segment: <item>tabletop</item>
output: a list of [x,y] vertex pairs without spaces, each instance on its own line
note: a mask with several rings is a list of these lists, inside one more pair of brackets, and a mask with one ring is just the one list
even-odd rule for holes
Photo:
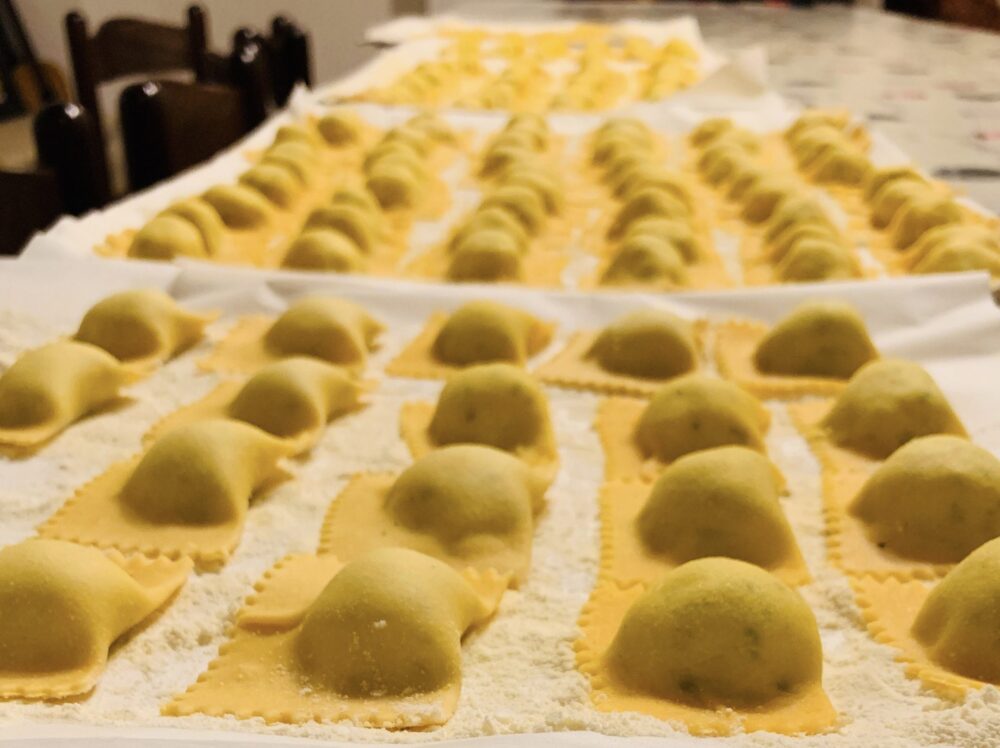
[[826,5],[803,8],[755,4],[572,2],[505,2],[462,3],[448,12],[472,19],[497,18],[615,20],[627,17],[666,18],[687,13],[698,18],[705,41],[723,53],[759,43],[767,47],[772,87],[791,101],[802,106],[845,107],[870,121],[936,176],[949,181],[995,212],[1000,212],[1000,35],[915,19],[866,8]]

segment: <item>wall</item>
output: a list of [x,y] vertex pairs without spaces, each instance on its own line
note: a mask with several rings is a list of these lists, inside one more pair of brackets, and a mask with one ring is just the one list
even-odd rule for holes
[[[375,51],[361,45],[364,30],[391,17],[393,0],[200,0],[209,17],[210,44],[215,51],[229,51],[233,31],[244,24],[264,29],[275,14],[284,13],[311,34],[313,69],[316,82],[325,82],[340,76],[368,59]],[[106,18],[117,16],[142,16],[174,24],[183,23],[187,4],[181,0],[14,0],[40,59],[51,60],[67,71],[67,80],[72,80],[63,28],[63,17],[74,8],[84,13],[94,29]]]

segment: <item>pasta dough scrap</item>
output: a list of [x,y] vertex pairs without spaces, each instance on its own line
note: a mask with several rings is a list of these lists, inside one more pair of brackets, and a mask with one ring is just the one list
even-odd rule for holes
[[933,564],[956,564],[976,548],[1000,535],[1000,461],[989,452],[965,439],[948,435],[932,435],[913,439],[894,452],[873,473],[850,502],[848,513],[863,525],[865,535],[870,544],[888,556]]
[[759,398],[792,398],[804,395],[835,395],[842,391],[852,373],[863,364],[876,358],[878,353],[869,337],[863,320],[853,307],[834,301],[805,302],[772,328],[752,321],[734,320],[720,324],[715,331],[716,365],[721,376],[736,383]]
[[205,326],[218,314],[200,314],[184,310],[166,293],[158,289],[143,289],[116,293],[97,302],[84,316],[73,339],[100,347],[121,361],[141,364],[166,361],[197,342],[202,337]]
[[432,378],[446,378],[456,371],[471,365],[502,361],[522,366],[547,346],[553,333],[553,325],[541,321],[522,310],[495,302],[483,300],[465,303],[449,315],[438,313],[433,315],[420,333],[385,369],[389,375]]
[[276,437],[288,440],[295,446],[296,453],[310,450],[319,439],[330,420],[362,407],[360,398],[365,388],[343,368],[307,357],[289,357],[263,367],[245,382],[225,381],[203,398],[169,415],[154,426],[144,437],[144,443],[151,444],[164,434],[182,425],[212,418],[228,418],[250,424]]
[[785,481],[770,460],[743,446],[712,448],[681,457],[664,470],[653,486],[637,481],[616,481],[604,484],[600,499],[603,540],[600,575],[623,585],[654,580],[667,569],[696,558],[723,556],[757,564],[791,584],[804,584],[811,579],[779,501]]
[[873,459],[884,459],[912,438],[937,433],[967,435],[964,428],[945,397],[929,374],[916,363],[896,359],[882,359],[867,363],[856,372],[821,422],[828,439],[835,445]]
[[700,369],[703,346],[704,321],[688,322],[668,312],[652,309],[640,309],[623,316],[599,332],[581,332],[573,335],[563,350],[540,366],[536,373],[542,381],[561,386],[643,396],[653,395],[668,379]]
[[136,380],[141,372],[121,363],[113,356],[97,346],[73,341],[58,341],[24,353],[0,376],[0,445],[17,449],[29,449],[39,447],[82,418],[120,400],[122,387]]
[[116,464],[76,492],[59,511],[39,527],[39,536],[151,555],[162,554],[172,558],[189,557],[202,567],[223,564],[239,542],[250,499],[287,476],[278,466],[279,459],[293,455],[296,445],[272,436],[249,424],[227,419],[210,419],[186,424],[165,433],[141,455]]
[[592,704],[604,712],[642,712],[662,719],[682,721],[693,735],[728,735],[741,728],[747,732],[763,730],[785,734],[814,734],[833,728],[837,715],[822,687],[822,648],[816,620],[807,604],[791,587],[757,566],[728,558],[706,558],[688,562],[670,571],[648,586],[623,587],[609,582],[600,583],[581,614],[582,637],[576,644],[578,668],[590,678]]
[[857,601],[870,632],[877,641],[895,647],[898,651],[896,659],[904,664],[907,676],[921,681],[924,686],[945,699],[961,702],[969,691],[1000,682],[1000,668],[996,643],[995,613],[998,597],[997,581],[1000,577],[1000,540],[995,539],[978,548],[932,588],[920,580],[901,580],[894,577],[882,578],[866,575],[851,579]]
[[436,405],[425,403],[405,403],[401,411],[401,435],[417,459],[437,447],[461,443],[483,444],[510,452],[530,463],[554,472],[558,459],[547,399],[539,383],[520,368],[507,363],[478,364],[467,368],[449,378],[440,394]]
[[0,549],[0,698],[59,699],[88,693],[96,684],[107,663],[109,646],[167,602],[184,583],[191,568],[190,562],[134,557],[127,559],[116,553],[106,554],[96,549],[56,540],[32,539]]
[[460,574],[442,562],[406,548],[387,548],[373,551],[345,565],[333,556],[290,556],[268,573],[240,614],[233,638],[220,648],[220,654],[196,682],[164,707],[163,714],[179,716],[201,713],[217,716],[258,717],[269,723],[334,722],[347,719],[358,725],[393,729],[427,727],[445,723],[455,711],[461,688],[461,639],[471,628],[484,625],[494,613],[508,581],[505,576],[468,570]]
[[208,357],[199,363],[204,370],[249,373],[266,364],[288,356],[309,356],[354,370],[363,368],[383,326],[358,305],[342,299],[327,297],[307,297],[297,301],[275,320],[264,316],[249,316],[242,319]]
[[319,553],[330,553],[347,562],[377,547],[406,547],[442,560],[459,570],[469,567],[511,576],[517,584],[526,578],[530,565],[534,515],[541,511],[547,483],[513,455],[491,447],[469,444],[444,447],[422,457],[398,476],[357,474],[328,509],[321,533]]

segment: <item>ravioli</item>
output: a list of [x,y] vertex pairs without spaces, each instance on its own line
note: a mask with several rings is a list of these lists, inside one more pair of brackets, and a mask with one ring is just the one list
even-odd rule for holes
[[644,308],[630,312],[611,323],[598,334],[587,352],[587,356],[595,359],[601,367],[613,373],[649,379],[665,379],[692,371],[698,364],[698,351],[693,327],[690,323],[668,312]]
[[982,544],[1000,535],[1000,461],[989,452],[958,436],[932,435],[914,439],[893,452],[865,483],[851,504],[850,513],[864,523],[869,541],[879,548],[901,557],[936,564],[957,563]]
[[630,223],[623,236],[623,244],[627,244],[630,240],[645,236],[650,236],[667,241],[677,252],[685,264],[697,263],[702,258],[703,252],[698,239],[691,227],[686,221],[652,216],[638,219]]
[[778,499],[785,482],[773,464],[760,454],[745,447],[729,446],[709,449],[685,455],[667,467],[651,488],[645,483],[633,481],[612,481],[603,486],[600,499],[603,536],[600,576],[622,584],[653,581],[666,569],[697,558],[723,556],[753,563],[772,572],[791,585],[808,582],[810,577]]
[[317,129],[327,143],[335,147],[344,147],[355,143],[360,139],[362,130],[362,123],[355,113],[348,111],[335,111],[324,115],[317,122]]
[[[166,714],[179,716],[200,713],[262,718],[267,722],[335,722],[346,719],[359,725],[397,729],[443,725],[455,711],[461,688],[461,638],[471,627],[483,624],[492,616],[508,580],[469,571],[460,574],[441,561],[404,548],[386,548],[370,552],[345,565],[332,556],[289,556],[267,575],[256,596],[242,611],[233,637],[198,681],[164,708]],[[251,665],[261,678],[238,677]]]
[[929,374],[917,364],[899,359],[880,359],[866,364],[858,369],[823,420],[821,425],[831,441],[839,446],[873,459],[884,459],[913,438],[937,433],[965,435],[965,430],[945,397]]
[[283,209],[288,209],[292,207],[299,196],[303,186],[293,173],[278,164],[270,163],[264,163],[254,166],[239,177],[238,182],[257,191],[276,206]]
[[551,443],[552,436],[547,401],[541,388],[536,381],[517,367],[502,363],[474,365],[453,376],[442,390],[429,427],[429,434],[436,443],[442,445],[466,442],[493,446],[510,452],[544,443]]
[[896,249],[907,249],[912,245],[927,231],[937,226],[961,222],[963,215],[961,208],[949,197],[931,193],[915,197],[901,206],[891,228],[891,242]]
[[295,302],[275,320],[266,317],[256,316],[244,318],[217,347],[213,354],[201,362],[202,368],[213,370],[250,372],[267,363],[289,356],[308,356],[354,369],[364,368],[368,355],[383,327],[362,308],[353,302],[331,297],[306,297]]
[[366,474],[356,475],[330,507],[322,529],[319,552],[333,554],[345,562],[378,547],[407,547],[440,559],[459,570],[470,566],[483,571],[492,570],[520,582],[526,578],[530,564],[534,516],[541,509],[547,483],[514,456],[491,447],[469,444],[448,446],[428,453],[396,477]]
[[290,246],[282,262],[283,267],[292,269],[349,273],[361,271],[365,264],[365,259],[355,243],[349,237],[337,230],[326,228],[315,228],[303,231]]
[[55,540],[33,539],[0,549],[0,698],[61,699],[86,694],[95,686],[107,662],[110,645],[165,604],[185,582],[191,563],[136,557],[127,560],[118,554],[108,555],[93,548]]
[[770,177],[761,179],[746,190],[742,198],[740,216],[742,220],[751,223],[761,223],[770,219],[781,202],[801,191],[801,186],[797,185],[786,176],[780,174],[776,174]]
[[350,239],[360,253],[369,255],[373,250],[377,242],[377,225],[372,214],[361,207],[344,203],[333,203],[318,208],[312,212],[306,222],[305,229],[327,229],[337,231]]
[[245,185],[217,185],[209,189],[202,195],[202,199],[214,208],[228,228],[239,230],[258,228],[270,222],[274,215],[274,209],[267,199],[257,191]]
[[491,282],[520,280],[525,276],[520,249],[514,237],[499,229],[484,228],[467,234],[455,248],[447,265],[446,276],[449,280],[466,282],[475,281]]
[[369,172],[366,182],[366,187],[377,199],[381,208],[389,211],[413,208],[417,204],[420,190],[420,181],[414,173],[400,162],[386,162],[375,165]]
[[291,441],[298,453],[312,448],[330,420],[361,407],[362,385],[343,368],[313,358],[291,357],[264,366],[243,383],[233,380],[225,381],[203,398],[167,416],[153,427],[144,437],[145,442],[153,442],[163,434],[181,425],[213,418],[229,418],[253,425],[274,436]]
[[124,552],[160,553],[172,557],[187,556],[203,567],[224,563],[239,541],[251,496],[286,476],[278,467],[278,461],[295,453],[296,446],[248,424],[230,419],[214,418],[181,425],[162,434],[140,457],[118,463],[80,490],[39,529],[39,536],[119,549]]
[[603,285],[655,284],[664,283],[673,286],[685,285],[688,280],[688,274],[683,257],[674,245],[667,238],[653,234],[629,235],[622,241],[601,275],[599,282]]
[[621,237],[633,222],[645,217],[651,216],[679,220],[686,220],[691,216],[688,207],[672,193],[653,187],[649,187],[637,192],[623,204],[606,233],[609,239],[615,239]]
[[945,224],[924,232],[906,254],[906,263],[915,270],[922,267],[939,265],[946,248],[950,255],[961,252],[968,248],[974,248],[988,254],[994,254],[1000,257],[1000,234],[995,227],[961,223],[959,224]]
[[401,435],[416,458],[438,447],[461,443],[480,444],[504,450],[546,470],[553,469],[557,463],[557,453],[547,400],[541,385],[520,367],[505,362],[470,366],[452,375],[441,391],[436,405],[425,403],[406,403],[401,412]]
[[518,309],[494,302],[484,300],[466,303],[453,312],[439,329],[432,344],[432,353],[439,361],[452,366],[463,367],[475,364],[503,361],[522,364],[546,345],[551,335],[551,328],[541,324],[529,314]]
[[179,256],[196,257],[206,257],[210,255],[202,234],[195,225],[181,216],[168,214],[162,214],[155,217],[143,226],[132,239],[128,249],[128,256],[133,258],[155,260],[169,260]]
[[197,314],[183,309],[166,293],[157,289],[143,289],[116,293],[98,302],[84,315],[74,339],[103,349],[123,362],[165,361],[197,342],[202,337],[205,327],[216,315]]
[[479,208],[452,236],[446,245],[448,252],[453,252],[471,236],[483,230],[498,231],[507,235],[515,244],[518,251],[522,253],[527,251],[529,240],[528,235],[523,226],[511,212],[501,207]]
[[685,454],[723,445],[744,445],[760,451],[764,450],[763,434],[769,423],[769,414],[754,397],[732,383],[698,374],[692,374],[678,378],[659,389],[643,412],[636,427],[634,438],[642,453],[661,462],[667,463]]
[[784,282],[807,282],[850,278],[859,275],[852,258],[844,246],[836,240],[828,238],[803,238],[793,244],[775,267],[775,277]]
[[1000,275],[1000,253],[983,245],[964,245],[956,243],[938,247],[929,252],[924,258],[913,266],[913,272],[919,274],[961,272],[976,270],[985,270],[995,277]]
[[138,372],[122,364],[113,356],[97,346],[76,341],[60,341],[23,353],[0,377],[0,445],[25,449],[38,447],[83,417],[110,405],[119,399],[122,387],[137,379]]
[[578,667],[591,678],[593,706],[604,712],[639,712],[684,723],[693,734],[726,735],[741,729],[747,732],[763,730],[791,735],[822,732],[832,726],[837,716],[822,688],[822,647],[816,619],[803,599],[790,587],[758,566],[728,558],[703,558],[685,563],[663,575],[649,587],[601,585],[588,603],[580,620],[584,638],[577,644]]
[[839,301],[808,301],[799,306],[772,328],[760,341],[753,354],[753,363],[760,372],[773,375],[849,379],[863,365],[876,358],[878,354],[868,334],[864,321],[853,306]]
[[887,183],[874,194],[871,203],[870,224],[877,229],[884,229],[889,226],[903,207],[913,201],[931,197],[935,195],[935,190],[923,180],[899,179]]
[[996,621],[996,611],[1000,602],[1000,540],[994,539],[974,550],[930,592],[914,620],[912,630],[913,635],[923,646],[929,658],[949,671],[968,678],[988,683],[1000,683],[1000,651]]
[[480,209],[498,208],[508,211],[516,218],[529,236],[536,235],[540,230],[546,218],[546,209],[544,201],[535,191],[528,187],[521,185],[509,185],[503,184],[487,194],[480,204]]

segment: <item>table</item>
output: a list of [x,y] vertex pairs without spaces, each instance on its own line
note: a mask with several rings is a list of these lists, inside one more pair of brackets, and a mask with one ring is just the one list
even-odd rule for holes
[[870,9],[842,6],[799,8],[753,4],[668,3],[510,2],[469,2],[448,11],[471,20],[506,19],[550,20],[571,18],[612,21],[627,17],[658,19],[684,14],[696,16],[706,41],[722,52],[762,43],[767,49],[772,87],[791,101],[802,106],[845,107],[863,117],[887,134],[933,175],[949,181],[995,212],[1000,212],[1000,35],[914,19]]

